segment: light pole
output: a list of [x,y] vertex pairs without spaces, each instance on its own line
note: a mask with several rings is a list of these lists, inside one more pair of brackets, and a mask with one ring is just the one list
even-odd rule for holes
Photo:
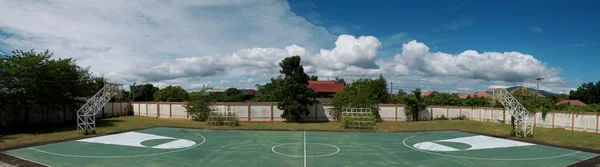
[[[543,81],[543,78],[540,77],[536,78],[537,82],[536,94],[537,93],[539,93],[539,84],[542,79]],[[537,94],[536,95],[537,98]]]

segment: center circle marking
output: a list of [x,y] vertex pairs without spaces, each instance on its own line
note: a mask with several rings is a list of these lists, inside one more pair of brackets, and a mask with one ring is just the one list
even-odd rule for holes
[[[315,155],[308,155],[305,157],[321,157],[330,156],[336,154],[340,152],[340,148],[336,146],[330,144],[318,143],[305,143],[307,144],[316,145],[320,145],[332,147],[338,150],[335,151],[335,152],[327,154]],[[271,150],[275,153],[277,154],[286,156],[291,157],[304,157],[304,155],[292,155],[279,152],[277,152],[275,148],[282,146],[297,144],[303,144],[302,142],[299,142],[295,143],[286,143],[273,146]]]

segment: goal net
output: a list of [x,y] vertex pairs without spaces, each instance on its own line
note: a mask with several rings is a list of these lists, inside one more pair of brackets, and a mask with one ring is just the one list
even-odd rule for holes
[[223,106],[214,106],[208,116],[207,123],[209,125],[218,125],[235,126],[239,125],[239,113],[237,112],[237,108],[233,107]]
[[371,108],[344,108],[342,111],[342,116],[341,114],[342,120],[342,125],[346,128],[374,128],[376,123],[376,116],[371,112]]

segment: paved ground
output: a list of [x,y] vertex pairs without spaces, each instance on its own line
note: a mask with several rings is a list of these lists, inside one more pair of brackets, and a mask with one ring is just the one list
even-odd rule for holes
[[7,151],[6,154],[49,166],[214,166],[285,166],[289,167],[302,166],[453,166],[565,166],[598,156],[597,154],[546,146],[455,131],[412,132],[407,133],[365,132],[324,132],[302,131],[252,131],[230,130],[206,130],[175,128],[153,128],[79,140]]

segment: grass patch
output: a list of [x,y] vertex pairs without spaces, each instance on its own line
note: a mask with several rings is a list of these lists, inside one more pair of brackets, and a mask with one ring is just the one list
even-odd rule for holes
[[[397,132],[406,131],[441,130],[456,130],[500,136],[504,136],[514,139],[539,142],[555,145],[584,148],[600,150],[600,140],[594,140],[600,137],[600,134],[581,132],[568,131],[563,129],[556,129],[536,127],[534,131],[534,137],[522,139],[520,138],[510,137],[511,129],[510,125],[506,124],[491,123],[463,120],[448,120],[446,121],[399,122],[381,122],[373,129],[367,131]],[[319,123],[296,123],[274,122],[241,122],[239,126],[234,127],[228,126],[210,126],[203,122],[184,120],[171,120],[137,116],[125,116],[98,120],[96,134],[86,136],[89,137],[127,130],[160,126],[165,126],[189,128],[224,129],[245,129],[268,130],[325,130],[348,131],[358,131],[354,129],[346,129],[340,126],[339,122]],[[77,137],[83,137],[82,133],[77,131],[74,125],[66,125],[55,127],[46,127],[38,128],[34,131],[3,136],[0,143],[0,149],[42,142],[61,140]]]

